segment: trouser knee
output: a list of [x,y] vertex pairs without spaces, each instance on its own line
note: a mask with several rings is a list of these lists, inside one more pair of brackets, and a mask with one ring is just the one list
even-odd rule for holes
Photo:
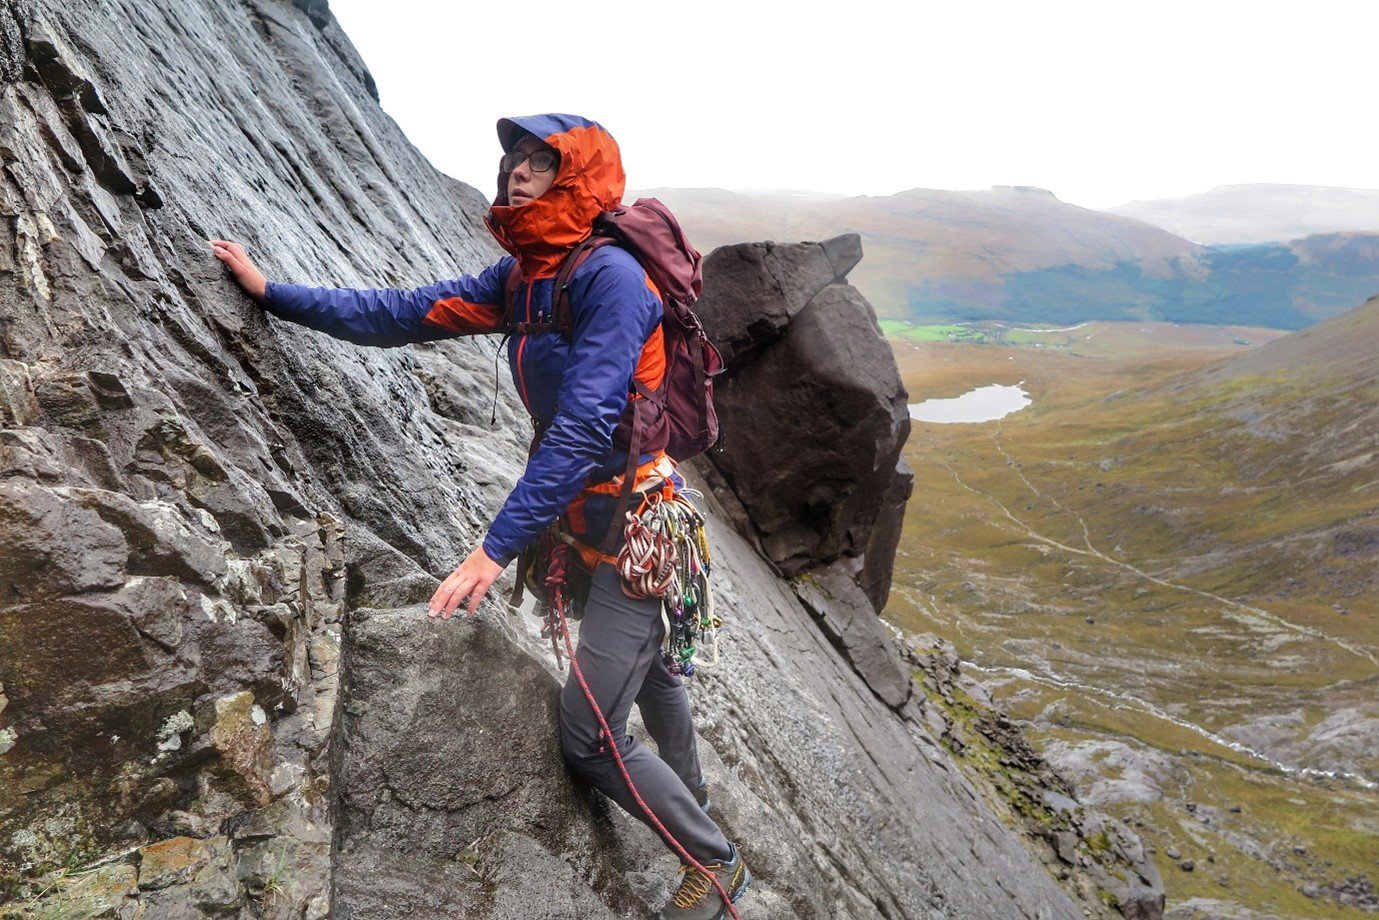
[[560,737],[562,754],[567,763],[578,773],[586,775],[597,770],[611,756],[600,732],[597,727],[584,724],[571,719],[563,713],[560,725]]
[[562,755],[566,762],[577,769],[587,763],[590,759],[590,751],[589,746],[573,738],[570,732],[562,724],[560,734]]

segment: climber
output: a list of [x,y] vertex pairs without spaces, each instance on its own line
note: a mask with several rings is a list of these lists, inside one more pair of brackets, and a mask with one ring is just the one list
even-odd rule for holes
[[[585,571],[583,617],[575,658],[611,731],[614,751],[604,744],[594,708],[571,676],[562,691],[560,724],[563,753],[573,769],[629,813],[651,825],[612,756],[619,753],[637,793],[683,851],[680,886],[659,914],[666,920],[711,920],[724,917],[751,881],[740,854],[709,816],[707,786],[701,771],[687,694],[679,676],[670,673],[660,654],[664,629],[659,598],[637,600],[625,595],[605,547],[625,469],[634,469],[634,487],[674,491],[684,484],[663,450],[641,454],[632,465],[614,433],[639,388],[656,389],[665,370],[660,299],[642,267],[625,249],[610,244],[595,250],[568,279],[571,335],[520,328],[509,343],[508,358],[516,389],[539,432],[526,467],[479,545],[446,577],[429,602],[429,615],[447,620],[465,601],[470,616],[506,566],[558,518]],[[485,219],[493,236],[511,254],[476,274],[408,290],[327,289],[268,282],[236,242],[212,240],[213,251],[248,294],[274,315],[356,343],[387,346],[505,330],[504,302],[511,303],[518,323],[550,323],[556,274],[569,251],[591,234],[595,216],[620,204],[625,182],[618,145],[601,124],[576,116],[553,114],[501,119],[497,126],[502,152],[496,198]],[[659,757],[626,732],[626,722],[634,700],[659,751]]]

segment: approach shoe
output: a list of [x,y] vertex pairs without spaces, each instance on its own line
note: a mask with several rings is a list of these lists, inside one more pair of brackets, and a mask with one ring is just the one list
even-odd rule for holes
[[[721,895],[708,876],[692,866],[681,866],[682,877],[679,889],[658,915],[659,920],[723,920],[728,914]],[[703,862],[704,869],[716,877],[734,904],[742,897],[750,883],[751,877],[737,848],[730,843],[730,860]]]

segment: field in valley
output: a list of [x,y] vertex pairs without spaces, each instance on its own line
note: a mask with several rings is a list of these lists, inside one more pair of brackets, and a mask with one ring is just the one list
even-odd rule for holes
[[945,637],[1089,801],[1132,823],[1154,849],[1175,917],[1372,917],[1379,863],[1379,605],[1375,600],[1372,534],[1379,509],[1372,455],[1314,470],[1289,466],[1308,446],[1297,431],[1263,426],[1283,408],[1306,405],[1310,420],[1330,431],[1344,425],[1347,402],[1286,381],[1231,378],[1203,384],[1197,369],[1281,336],[1272,330],[1142,323],[1094,323],[1039,332],[966,326],[887,328],[911,401],[953,397],[980,385],[1022,383],[1034,404],[997,422],[967,425],[915,424],[905,453],[916,475],[887,616],[899,630]]

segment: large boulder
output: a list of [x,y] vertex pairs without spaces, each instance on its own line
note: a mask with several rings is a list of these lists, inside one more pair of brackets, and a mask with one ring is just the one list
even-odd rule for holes
[[860,235],[848,234],[820,243],[781,245],[770,242],[722,247],[711,253],[704,266],[704,295],[699,309],[730,373],[780,339],[793,321],[826,286],[845,283],[846,275],[862,258]]
[[698,310],[711,337],[724,348],[727,368],[716,382],[716,399],[723,433],[722,448],[709,456],[745,509],[759,545],[787,576],[844,557],[855,560],[859,580],[878,611],[885,603],[899,530],[896,524],[908,498],[912,476],[899,454],[909,433],[908,399],[893,356],[869,304],[844,278],[861,257],[859,237],[848,235],[821,243],[777,244],[766,242],[720,247],[704,261],[704,295]]
[[713,466],[699,465],[731,515],[731,520],[795,585],[801,601],[881,700],[897,708],[910,698],[910,680],[878,616],[888,597],[904,511],[912,486],[912,473],[900,453],[909,431],[907,397],[893,357],[869,304],[845,277],[863,256],[859,236],[852,233],[819,243],[754,243],[720,247],[706,258],[704,296],[698,309],[710,334],[725,354],[725,371],[716,382],[716,400],[723,432],[721,448],[708,454]]

